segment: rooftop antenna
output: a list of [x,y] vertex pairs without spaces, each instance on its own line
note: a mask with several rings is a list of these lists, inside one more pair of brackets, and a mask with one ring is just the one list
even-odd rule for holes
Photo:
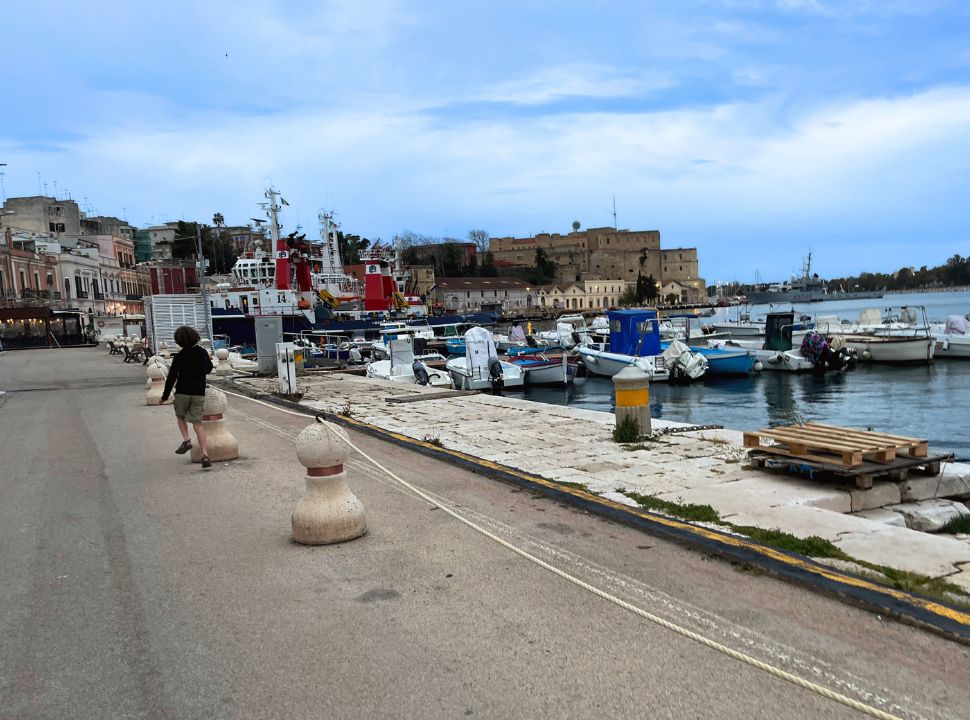
[[3,169],[8,165],[5,163],[0,163],[0,197],[0,201],[5,203],[6,201],[5,189],[3,180],[5,173]]
[[54,189],[54,196],[55,200],[58,200],[58,185],[56,179],[52,181]]
[[615,192],[612,197],[613,199],[613,211],[612,213],[614,221],[614,231],[618,231],[616,209]]
[[38,184],[38,188],[39,194],[43,195],[43,190],[42,186],[41,173],[39,170],[37,173]]

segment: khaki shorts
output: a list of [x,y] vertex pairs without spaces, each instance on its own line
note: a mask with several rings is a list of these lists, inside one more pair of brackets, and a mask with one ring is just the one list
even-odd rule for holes
[[191,424],[201,424],[203,420],[203,409],[205,400],[204,396],[177,394],[174,395],[174,408],[176,416],[184,419]]

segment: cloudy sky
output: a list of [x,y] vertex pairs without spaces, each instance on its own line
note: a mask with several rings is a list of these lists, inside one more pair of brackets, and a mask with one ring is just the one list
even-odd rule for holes
[[257,216],[264,186],[274,182],[290,203],[282,221],[316,232],[319,209],[334,209],[345,231],[386,239],[401,231],[461,237],[475,227],[499,236],[568,231],[574,219],[589,227],[612,225],[613,195],[620,228],[660,230],[664,247],[697,246],[707,281],[785,278],[811,249],[824,276],[942,262],[954,253],[970,255],[970,4],[962,0],[685,0],[681,2],[389,0],[264,0],[64,3],[54,0],[7,0],[2,13],[5,65],[0,150],[6,196],[68,192],[95,213],[123,215],[139,225],[179,218],[206,219],[219,210],[232,225]]

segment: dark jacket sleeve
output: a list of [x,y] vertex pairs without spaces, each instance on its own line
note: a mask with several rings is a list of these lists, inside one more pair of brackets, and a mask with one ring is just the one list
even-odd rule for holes
[[214,368],[212,361],[207,352],[203,350],[205,372],[206,375],[211,373]]
[[166,379],[162,396],[166,398],[170,395],[172,389],[177,379],[181,353],[177,353],[172,357],[172,361]]

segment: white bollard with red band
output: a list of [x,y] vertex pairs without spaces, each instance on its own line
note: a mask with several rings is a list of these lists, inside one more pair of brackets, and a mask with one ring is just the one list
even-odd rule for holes
[[362,536],[367,530],[363,504],[350,490],[346,482],[344,464],[350,456],[350,447],[345,441],[346,433],[336,425],[319,420],[305,428],[296,439],[296,450],[299,462],[307,468],[306,481],[306,493],[295,508],[291,520],[294,542],[309,545],[330,544],[349,540]]
[[229,360],[229,351],[224,348],[220,348],[215,351],[215,356],[218,361],[214,374],[218,376],[233,376],[233,370]]
[[[209,458],[213,462],[219,462],[234,459],[239,456],[239,448],[237,439],[225,428],[224,415],[228,405],[225,393],[214,387],[208,386],[206,390],[203,411],[203,421]],[[201,449],[198,443],[193,443],[191,451],[191,461],[196,462],[201,462],[203,457]]]

